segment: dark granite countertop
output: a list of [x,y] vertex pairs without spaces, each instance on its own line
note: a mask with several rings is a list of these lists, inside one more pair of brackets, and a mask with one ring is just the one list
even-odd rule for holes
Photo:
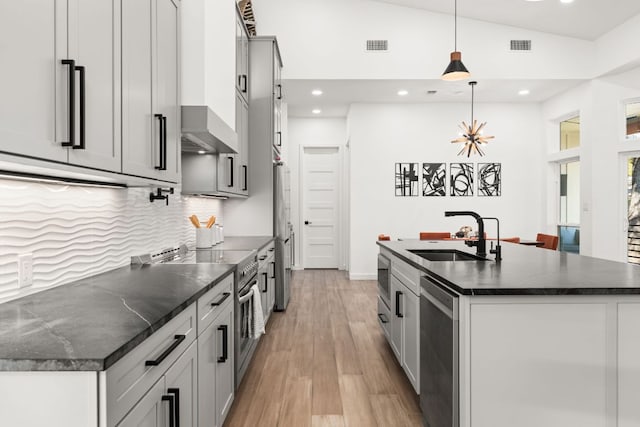
[[225,236],[224,241],[212,247],[212,249],[221,250],[254,250],[259,251],[272,241],[274,240],[274,236]]
[[100,371],[108,368],[196,300],[234,269],[235,265],[223,264],[157,264],[153,265],[124,267],[8,302],[0,304],[0,371]]
[[377,244],[388,249],[395,255],[412,265],[429,273],[456,292],[465,295],[575,295],[640,294],[640,266],[538,248],[505,242],[501,244],[503,261],[499,264],[493,261],[494,255],[488,255],[489,261],[429,261],[408,251],[410,249],[455,249],[475,255],[475,248],[465,247],[464,242],[405,240],[403,241],[381,241]]

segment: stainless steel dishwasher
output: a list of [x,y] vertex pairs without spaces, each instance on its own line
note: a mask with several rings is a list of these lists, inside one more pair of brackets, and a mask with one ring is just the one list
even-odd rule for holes
[[459,370],[458,295],[448,291],[434,279],[424,275],[421,279],[420,314],[420,405],[423,416],[423,424],[427,427],[459,427]]

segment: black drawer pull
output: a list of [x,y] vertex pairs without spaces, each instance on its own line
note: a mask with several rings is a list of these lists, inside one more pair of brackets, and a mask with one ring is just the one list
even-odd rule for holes
[[229,156],[226,158],[230,161],[229,166],[229,178],[228,183],[229,181],[228,187],[233,187],[234,185],[233,181],[234,171],[233,172],[234,166],[234,158],[230,156]]
[[261,292],[266,293],[268,292],[268,274],[269,273],[266,272],[262,273],[264,277],[264,290]]
[[380,313],[379,312],[378,317],[383,324],[385,324],[389,322],[384,313]]
[[267,257],[268,256],[264,255],[260,257],[259,260],[262,261],[266,259]]
[[403,294],[401,291],[396,291],[395,296],[395,302],[396,302],[395,306],[396,316],[400,318],[402,318],[404,317],[402,313],[400,311],[400,299]]
[[217,329],[222,332],[222,345],[223,355],[217,359],[218,363],[224,363],[227,361],[228,357],[228,326],[226,325],[220,325]]
[[221,297],[221,298],[216,301],[212,302],[211,305],[213,307],[221,305],[231,294],[228,292],[224,292]]
[[242,167],[244,170],[244,184],[243,191],[248,191],[248,166],[246,165],[242,165]]
[[155,360],[148,360],[145,362],[145,366],[156,366],[162,363],[166,357],[186,339],[186,335],[175,335],[174,337],[175,341]]
[[161,114],[154,114],[154,116],[159,122],[159,131],[158,135],[159,147],[159,165],[154,166],[156,170],[163,170],[164,162],[164,138],[163,140],[164,132],[164,128],[165,122],[163,119],[164,116]]
[[269,252],[273,252],[275,249],[276,248],[272,247],[268,249]]
[[174,394],[169,394],[167,395],[163,395],[161,399],[163,401],[168,401],[169,403],[169,426],[172,427],[177,427],[175,422],[176,408],[176,403]]

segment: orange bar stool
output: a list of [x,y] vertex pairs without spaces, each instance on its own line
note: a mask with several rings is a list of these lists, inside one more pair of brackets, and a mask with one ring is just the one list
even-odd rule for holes
[[558,236],[539,233],[538,233],[536,237],[536,241],[543,242],[543,245],[539,247],[552,250],[556,250],[558,246]]

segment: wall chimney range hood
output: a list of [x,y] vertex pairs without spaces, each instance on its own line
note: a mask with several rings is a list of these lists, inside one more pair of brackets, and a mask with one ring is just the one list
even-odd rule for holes
[[183,152],[193,152],[204,151],[208,153],[237,153],[238,149],[238,138],[236,132],[230,127],[210,108],[206,106],[181,106],[182,143],[181,146]]

